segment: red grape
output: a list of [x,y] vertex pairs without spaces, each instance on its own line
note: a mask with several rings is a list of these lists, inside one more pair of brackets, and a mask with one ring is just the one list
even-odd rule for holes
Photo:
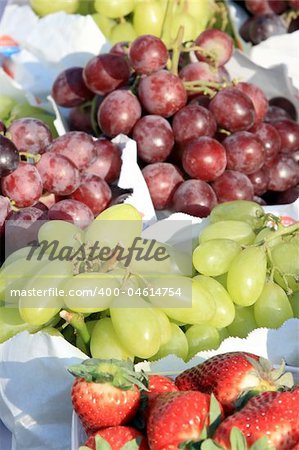
[[250,33],[250,39],[253,44],[258,44],[272,36],[281,35],[287,33],[287,28],[286,24],[280,16],[273,13],[268,13],[263,15],[257,16],[253,18],[250,24],[249,35]]
[[236,88],[225,88],[217,93],[215,97],[211,101],[209,107],[210,110],[214,115],[219,126],[231,132],[247,130],[253,126],[255,119],[255,113],[254,106],[250,98],[245,94]]
[[175,192],[173,198],[173,209],[178,212],[186,213],[194,216],[201,217],[205,217],[209,215],[212,209],[216,206],[217,202],[217,198],[213,190],[209,184],[204,181],[200,180],[187,180],[181,184]]
[[111,92],[118,87],[124,85],[128,82],[130,74],[130,70],[127,60],[122,56],[111,54],[100,54],[89,60],[83,72],[83,77],[86,84],[92,92],[102,95]]
[[[277,14],[281,14],[282,13],[288,9],[288,4],[286,0],[270,0],[269,3],[271,10]],[[297,1],[299,0],[294,0]]]
[[254,191],[252,183],[246,175],[240,172],[231,170],[226,170],[219,178],[212,183],[212,187],[216,193],[218,200],[220,203],[228,201],[237,200],[253,200]]
[[209,96],[202,94],[196,94],[198,95],[194,96],[193,97],[189,102],[188,104],[191,105],[195,104],[196,105],[201,106],[207,109],[209,108],[209,105],[211,100]]
[[262,168],[257,171],[249,175],[248,176],[253,186],[254,190],[254,194],[259,196],[263,194],[268,190],[269,178],[268,172],[266,168]]
[[42,180],[44,189],[50,193],[63,196],[65,195],[69,195],[75,191],[80,185],[80,174],[78,170],[71,160],[60,154],[51,152],[44,153],[36,166]]
[[97,117],[99,125],[104,134],[110,137],[116,136],[120,133],[129,135],[137,121],[141,116],[141,106],[136,96],[132,92],[124,90],[115,90],[106,96],[99,108]]
[[288,0],[288,3],[291,7],[292,8],[296,10],[299,10],[299,0]]
[[86,107],[79,106],[79,107],[72,108],[69,113],[68,122],[70,131],[82,131],[91,134],[95,133],[94,132],[91,121],[91,108],[90,106]]
[[[218,66],[221,66],[228,62],[232,55],[234,46],[232,38],[226,33],[220,30],[214,28],[212,29],[208,29],[204,31],[197,37],[195,41],[195,45],[200,47],[206,51],[212,52],[215,57],[213,63]],[[199,50],[195,52],[197,58],[201,61],[211,62],[210,58],[204,55],[204,53]]]
[[272,11],[271,10],[268,0],[245,0],[245,5],[249,12],[250,12],[255,15],[260,15],[265,14]]
[[91,136],[84,132],[76,131],[68,132],[54,140],[47,148],[47,152],[51,152],[62,155],[69,159],[79,170],[81,170],[87,167],[95,160],[96,156],[96,151],[93,140]]
[[32,118],[23,118],[13,121],[13,122],[8,129],[8,131],[10,138],[14,143],[20,152],[26,152],[34,154],[42,153],[45,149],[52,141],[52,136],[51,132],[49,128],[45,123],[40,120]]
[[290,188],[295,186],[299,181],[299,167],[298,165],[291,156],[284,154],[280,154],[268,169],[269,179],[269,190],[276,191],[284,191]]
[[48,215],[50,220],[62,220],[71,222],[82,229],[86,228],[94,219],[94,215],[88,206],[81,202],[76,200],[70,199],[66,199],[58,202],[49,209]]
[[229,169],[238,171],[246,174],[250,174],[255,172],[263,166],[265,159],[265,151],[262,142],[253,134],[246,131],[241,131],[230,135],[224,139],[223,144],[226,150],[227,156],[227,168]]
[[282,97],[274,97],[269,100],[269,105],[272,106],[277,106],[285,110],[289,115],[292,120],[296,121],[297,119],[297,111],[294,105],[288,98]]
[[120,41],[113,45],[109,51],[110,54],[118,55],[119,56],[126,57],[128,53],[129,47],[129,42],[127,41]]
[[137,148],[138,156],[144,161],[148,163],[152,163],[164,161],[170,153],[174,144],[174,138],[172,128],[166,119],[160,116],[154,115],[147,115],[138,120],[134,127],[132,137],[137,143]]
[[94,142],[97,154],[96,158],[91,165],[86,168],[84,172],[87,173],[96,175],[103,179],[108,183],[115,181],[119,177],[121,169],[122,164],[121,155],[119,150],[117,146],[107,139],[101,138]]
[[277,130],[271,124],[263,122],[253,129],[249,130],[254,133],[254,134],[262,143],[264,147],[265,151],[265,163],[266,165],[270,164],[274,160],[281,148],[281,141],[280,136]]
[[138,95],[142,105],[149,113],[160,115],[164,117],[170,117],[185,105],[187,101],[187,94],[182,81],[179,77],[165,70],[161,70],[141,79],[138,89]]
[[295,187],[290,188],[285,191],[278,194],[277,201],[278,204],[286,204],[295,202],[299,197],[299,186],[295,186]]
[[183,153],[182,162],[184,169],[190,177],[206,181],[212,181],[219,177],[224,171],[226,167],[227,161],[225,148],[216,140],[210,137],[203,136],[187,144]]
[[6,176],[16,170],[19,164],[19,155],[18,150],[14,144],[11,140],[5,137],[0,134],[0,177]]
[[211,112],[207,109],[203,107],[196,104],[189,104],[178,111],[174,116],[172,125],[173,127],[174,137],[176,141],[181,144],[185,144],[190,141],[201,136],[214,136],[217,126],[215,119]]
[[254,106],[255,112],[255,123],[262,122],[267,112],[268,108],[268,101],[263,91],[257,86],[251,83],[243,82],[239,82],[235,87],[248,96],[251,100]]
[[94,215],[97,215],[105,209],[108,205],[111,200],[112,196],[111,191],[107,183],[101,178],[96,175],[90,174],[86,174],[82,176],[81,183],[79,187],[71,196],[72,199],[77,200],[85,204],[90,208]]
[[270,105],[268,109],[267,113],[264,119],[266,123],[267,122],[271,122],[270,123],[274,122],[278,120],[291,119],[291,117],[288,112],[284,109],[278,106],[274,105]]
[[174,193],[178,186],[184,181],[182,176],[178,170],[175,166],[169,163],[159,162],[161,163],[156,163],[147,165],[142,171],[144,177],[147,185],[155,208],[158,210],[164,209],[170,206],[172,199]]
[[273,125],[278,132],[280,136],[281,140],[281,153],[290,153],[294,152],[299,149],[299,124],[291,120],[284,120],[276,121]]
[[[179,73],[180,78],[185,81],[195,81],[202,80],[200,81],[220,82],[221,78],[219,72],[212,68],[208,63],[201,61],[203,62],[196,62],[190,63],[183,67]],[[188,91],[188,95],[194,96],[194,91],[190,90],[192,91]]]
[[132,66],[136,73],[141,74],[145,74],[147,75],[157,71],[165,67],[169,56],[167,48],[161,39],[155,36],[151,35],[142,35],[133,41],[130,46],[129,51],[129,60]]
[[37,169],[34,165],[23,162],[20,162],[18,168],[13,172],[7,176],[1,179],[1,183],[2,193],[10,198],[15,204],[15,206],[19,208],[33,205],[40,197],[43,189],[41,177]]
[[69,108],[81,105],[88,100],[90,100],[94,97],[94,93],[89,90],[84,81],[83,76],[83,68],[79,67],[71,67],[61,72],[55,80],[52,87],[52,96],[56,102],[60,106]]

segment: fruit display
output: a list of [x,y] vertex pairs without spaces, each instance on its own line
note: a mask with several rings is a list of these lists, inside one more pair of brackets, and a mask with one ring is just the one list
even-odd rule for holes
[[79,365],[68,367],[69,372],[75,376],[71,393],[73,407],[79,418],[87,436],[85,444],[78,450],[125,449],[161,450],[168,448],[196,448],[204,450],[250,450],[295,450],[299,442],[299,421],[295,412],[299,405],[299,395],[298,386],[293,386],[292,376],[284,371],[283,365],[278,371],[274,370],[270,361],[246,352],[229,352],[211,358],[180,373],[173,374],[171,378],[162,374],[137,372],[132,365],[116,360],[89,359]]
[[262,89],[254,84],[230,79],[225,67],[233,53],[233,39],[222,30],[210,29],[201,32],[194,41],[185,43],[182,27],[170,53],[161,39],[151,35],[141,35],[130,44],[118,43],[107,53],[93,57],[84,68],[71,67],[60,74],[53,84],[52,95],[58,105],[71,108],[70,118],[77,117],[76,125],[93,129],[95,134],[111,138],[121,133],[131,136],[136,141],[139,162],[156,210],[168,210],[182,212],[201,217],[206,217],[217,203],[234,200],[255,200],[262,204],[289,203],[298,198],[299,170],[297,156],[299,145],[299,127],[295,105],[287,99],[277,97],[268,99]]

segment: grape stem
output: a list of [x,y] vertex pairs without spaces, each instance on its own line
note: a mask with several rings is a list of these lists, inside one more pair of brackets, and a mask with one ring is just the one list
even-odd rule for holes
[[91,102],[91,113],[90,111],[91,124],[93,131],[96,137],[97,135],[98,137],[98,126],[97,122],[95,118],[96,114],[97,103],[97,99],[95,96],[94,98]]
[[82,314],[72,311],[62,310],[59,315],[63,319],[75,329],[75,332],[79,334],[84,344],[85,350],[86,348],[86,353],[88,353],[88,347],[90,340],[90,334],[84,320],[84,316]]
[[284,235],[291,234],[299,230],[299,222],[294,224],[276,231],[271,235],[265,238],[264,239],[262,242],[263,244],[267,244],[268,243],[274,239],[276,239],[276,238]]
[[172,50],[173,50],[172,59],[171,71],[174,75],[178,75],[178,66],[179,62],[180,54],[182,50],[182,45],[184,33],[184,27],[180,25],[177,36],[174,42]]
[[34,164],[38,162],[40,160],[41,156],[42,155],[36,154],[38,155],[27,152],[19,152],[20,157],[21,156],[25,156],[27,160],[29,159],[33,159],[34,163]]

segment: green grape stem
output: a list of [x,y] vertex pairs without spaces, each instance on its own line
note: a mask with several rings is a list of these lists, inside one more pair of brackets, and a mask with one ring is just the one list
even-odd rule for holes
[[262,244],[266,244],[266,245],[271,241],[279,237],[286,235],[292,234],[298,231],[299,231],[299,222],[296,223],[287,227],[283,227],[283,228],[276,231],[271,235],[264,238],[264,239],[262,242]]
[[41,157],[41,155],[37,154],[38,155],[27,152],[19,152],[20,157],[21,156],[25,156],[27,160],[28,159],[33,159],[35,165],[40,159]]
[[184,27],[180,25],[177,36],[174,42],[172,50],[173,50],[172,59],[171,71],[174,75],[178,75],[178,67],[180,54],[182,50],[182,45],[184,33]]
[[88,348],[90,340],[91,337],[85,322],[84,320],[84,316],[82,314],[69,310],[70,311],[64,310],[62,310],[59,315],[63,319],[75,329],[76,333],[78,333],[80,336],[84,344],[86,351],[87,354],[88,352]]

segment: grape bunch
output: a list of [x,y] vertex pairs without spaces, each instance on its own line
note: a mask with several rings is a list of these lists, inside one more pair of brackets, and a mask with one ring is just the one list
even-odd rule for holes
[[[286,99],[268,99],[259,87],[248,82],[237,82],[230,79],[225,66],[233,54],[233,40],[225,32],[214,29],[205,30],[194,41],[183,44],[184,35],[181,27],[175,46],[170,53],[161,39],[151,35],[140,36],[128,46],[121,42],[112,47],[109,53],[98,55],[89,60],[84,68],[69,68],[58,76],[53,85],[52,94],[58,105],[71,108],[83,108],[91,91],[94,96],[91,109],[96,113],[98,132],[109,139],[121,133],[131,136],[136,141],[139,160],[154,206],[158,210],[168,209],[206,217],[217,203],[239,199],[256,200],[264,204],[271,201],[273,194],[287,191],[286,202],[294,201],[298,196],[297,186],[299,179],[298,157],[299,143],[299,126],[296,122],[296,110],[291,102]],[[86,109],[82,121],[86,124]]]

